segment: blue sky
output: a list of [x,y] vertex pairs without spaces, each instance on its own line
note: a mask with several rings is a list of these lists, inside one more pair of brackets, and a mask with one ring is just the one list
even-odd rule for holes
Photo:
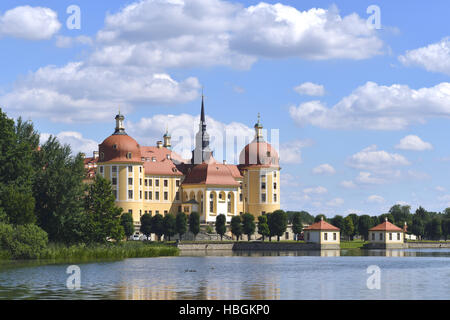
[[[384,213],[395,203],[410,204],[413,210],[419,205],[439,212],[450,205],[450,143],[447,138],[450,112],[450,42],[448,38],[448,1],[434,1],[432,6],[422,1],[248,1],[234,2],[213,0],[169,1],[7,1],[0,2],[0,40],[2,55],[0,63],[0,106],[12,117],[22,116],[33,121],[45,139],[51,133],[72,146],[74,150],[89,153],[112,132],[118,106],[126,115],[127,132],[144,145],[155,144],[168,124],[171,131],[181,128],[196,133],[202,85],[205,91],[209,130],[230,130],[239,135],[251,135],[258,111],[265,129],[279,129],[280,158],[282,166],[282,208],[292,210],[306,210],[314,214]],[[81,11],[81,30],[71,30],[66,27],[67,6],[77,4]],[[381,29],[368,29],[366,23],[370,15],[366,11],[370,5],[378,5],[381,15]],[[308,88],[319,89],[315,95]]]

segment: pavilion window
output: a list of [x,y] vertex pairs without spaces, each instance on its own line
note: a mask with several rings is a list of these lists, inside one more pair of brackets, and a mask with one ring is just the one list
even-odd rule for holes
[[400,233],[397,233],[397,240],[401,240],[401,236]]
[[383,235],[381,232],[379,235],[379,240],[383,240]]
[[333,240],[336,241],[337,239],[337,233],[333,233]]
[[389,233],[389,240],[392,240],[392,233]]
[[372,233],[372,240],[375,240],[375,233]]
[[325,232],[324,235],[324,240],[327,241],[328,239],[328,233]]

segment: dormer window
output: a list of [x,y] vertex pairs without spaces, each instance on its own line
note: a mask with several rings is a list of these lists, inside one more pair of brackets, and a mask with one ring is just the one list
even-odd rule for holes
[[117,145],[115,143],[113,146],[113,149],[117,149]]
[[169,161],[170,159],[170,154],[167,154],[166,157]]
[[130,152],[127,153],[127,158],[130,159],[132,158],[132,153]]
[[152,162],[156,162],[156,157],[152,157]]

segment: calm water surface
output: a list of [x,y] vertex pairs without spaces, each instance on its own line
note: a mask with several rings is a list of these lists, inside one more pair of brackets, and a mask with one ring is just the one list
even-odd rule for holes
[[[81,271],[81,289],[73,291],[66,288],[67,277],[66,270],[69,264],[38,265],[31,263],[0,263],[0,299],[450,299],[450,249],[410,249],[408,250],[381,250],[373,251],[351,250],[312,252],[210,252],[206,255],[198,252],[185,252],[179,257],[141,258],[110,262],[102,262],[79,264]],[[366,282],[369,276],[366,269],[373,264],[381,269],[381,289],[367,289]]]

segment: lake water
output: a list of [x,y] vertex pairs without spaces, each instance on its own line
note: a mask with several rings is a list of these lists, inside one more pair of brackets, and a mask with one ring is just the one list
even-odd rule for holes
[[[373,251],[351,250],[311,252],[211,252],[207,254],[195,252],[184,252],[178,257],[141,258],[110,262],[102,262],[79,264],[81,272],[81,288],[77,290],[69,290],[66,286],[68,264],[38,265],[31,263],[12,262],[0,264],[0,299],[450,299],[450,249],[411,249],[409,250],[377,250]],[[366,272],[369,266],[378,266],[380,271],[380,289],[367,289],[367,279],[372,275]]]

